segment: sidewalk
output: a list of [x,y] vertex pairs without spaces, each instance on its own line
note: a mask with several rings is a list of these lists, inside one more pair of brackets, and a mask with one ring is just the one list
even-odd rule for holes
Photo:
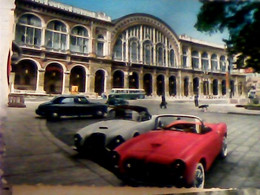
[[115,186],[120,182],[112,173],[100,166],[90,160],[74,158],[77,153],[68,146],[56,138],[46,129],[45,120],[35,119],[34,112],[28,112],[28,109],[34,105],[27,102],[27,108],[8,108],[7,110],[8,116],[3,127],[4,131],[3,133],[6,149],[4,157],[3,156],[4,168],[3,183],[9,185],[18,185],[25,184],[34,185],[38,184],[59,185],[71,185],[106,186]]

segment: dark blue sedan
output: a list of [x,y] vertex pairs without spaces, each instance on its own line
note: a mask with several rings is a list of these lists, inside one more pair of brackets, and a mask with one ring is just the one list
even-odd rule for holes
[[105,104],[99,103],[93,103],[88,100],[85,96],[81,95],[61,95],[56,97],[55,97],[51,100],[48,102],[43,103],[39,105],[35,112],[39,115],[47,118],[56,119],[61,117],[62,116],[74,116],[91,115],[97,117],[104,117],[107,113],[107,107],[109,107]]

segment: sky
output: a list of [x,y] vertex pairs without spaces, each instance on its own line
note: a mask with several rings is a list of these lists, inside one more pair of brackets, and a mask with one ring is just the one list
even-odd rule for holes
[[80,8],[95,12],[103,12],[110,16],[112,20],[116,19],[129,14],[136,13],[143,13],[150,14],[161,19],[171,27],[174,32],[178,35],[186,34],[186,35],[195,39],[219,44],[225,44],[221,39],[229,37],[227,33],[219,33],[210,35],[204,32],[204,33],[197,31],[194,27],[197,20],[197,15],[199,12],[201,4],[198,0],[53,0],[55,1],[74,6]]

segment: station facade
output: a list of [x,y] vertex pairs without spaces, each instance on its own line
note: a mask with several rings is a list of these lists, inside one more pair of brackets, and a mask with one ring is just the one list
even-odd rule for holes
[[184,98],[189,98],[195,95],[211,98],[225,98],[229,94],[234,97],[245,97],[245,88],[246,78],[244,73],[237,70],[232,70],[232,59],[228,57],[224,46],[196,40],[185,35],[178,36],[170,26],[160,19],[151,15],[138,13],[129,15],[113,20],[103,13],[92,12],[49,0],[17,0],[15,12],[14,41],[21,49],[21,57],[16,61],[12,63],[12,71],[11,92],[26,94],[69,94],[73,91],[89,96],[94,95],[108,94],[112,88],[131,88],[144,89],[147,96],[156,97],[164,94],[169,97]]

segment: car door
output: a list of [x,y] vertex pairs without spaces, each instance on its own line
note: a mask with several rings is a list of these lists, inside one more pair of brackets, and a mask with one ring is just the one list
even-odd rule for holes
[[203,147],[202,145],[204,151],[202,152],[204,155],[206,157],[208,166],[210,166],[216,157],[219,153],[221,149],[222,144],[222,140],[220,135],[215,131],[211,130],[210,132],[201,135],[199,135],[203,137],[202,142]]
[[88,103],[87,99],[82,97],[75,97],[74,101],[75,103],[75,108],[77,112],[77,115],[86,115],[86,113],[85,108]]
[[76,115],[77,113],[77,108],[75,107],[74,98],[75,97],[66,97],[62,99],[60,103],[60,108],[62,111],[62,115],[68,115],[66,116]]

